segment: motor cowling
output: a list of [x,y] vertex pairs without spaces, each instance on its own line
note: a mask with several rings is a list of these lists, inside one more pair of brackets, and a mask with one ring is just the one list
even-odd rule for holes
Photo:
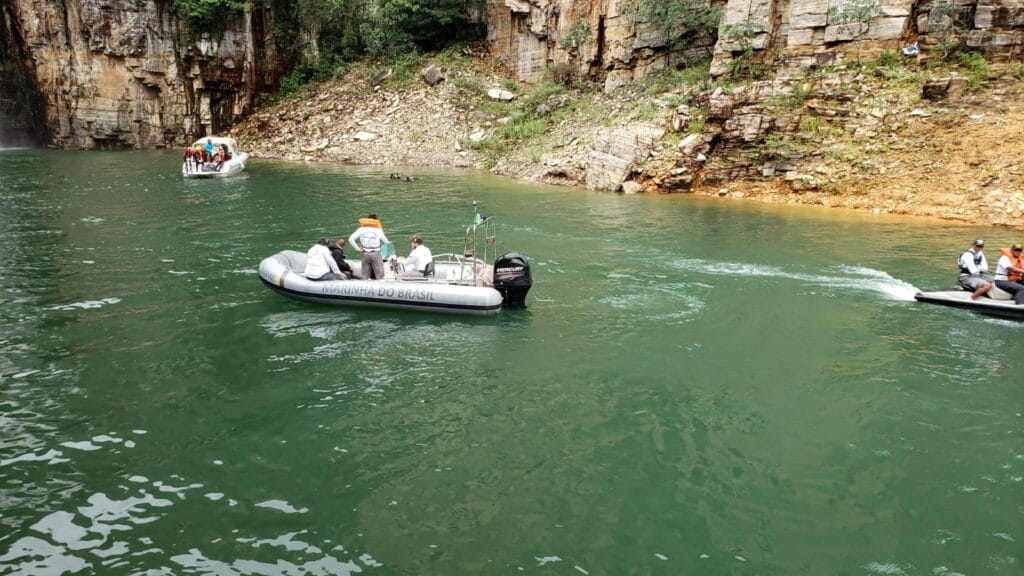
[[529,263],[526,257],[516,252],[509,252],[496,259],[493,266],[494,274],[494,286],[503,296],[503,307],[510,308],[521,308],[526,306],[526,296],[532,285],[532,277]]

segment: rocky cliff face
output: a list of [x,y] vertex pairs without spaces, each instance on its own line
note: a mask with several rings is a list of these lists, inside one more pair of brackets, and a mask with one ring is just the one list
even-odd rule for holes
[[[61,148],[108,149],[177,146],[191,139],[226,129],[252,107],[255,93],[273,87],[279,74],[270,33],[269,14],[258,8],[226,22],[223,37],[186,41],[186,29],[168,12],[166,0],[3,0],[0,34],[0,72],[0,100],[17,103],[0,108],[0,129],[6,123],[12,131],[31,131],[37,140]],[[11,122],[11,114],[31,121]],[[33,94],[35,98],[19,98],[19,94]]]
[[0,147],[32,144],[39,145],[47,142],[49,132],[42,114],[41,96],[36,89],[30,68],[26,64],[32,61],[23,38],[20,23],[13,15],[13,4],[3,3],[0,7]]
[[[767,63],[784,76],[800,76],[812,66],[837,63],[849,52],[877,49],[895,50],[922,38],[925,45],[951,41],[1020,59],[1024,50],[1024,6],[1016,0],[881,0],[875,12],[860,20],[854,10],[844,8],[858,3],[850,0],[711,0],[722,12],[717,38],[696,36],[670,52],[656,28],[632,18],[627,2],[620,0],[488,0],[488,39],[499,58],[523,81],[538,81],[547,67],[566,62],[582,73],[602,82],[607,91],[656,69],[713,55],[712,74],[719,75],[729,71],[730,63],[745,55],[760,63]],[[567,43],[574,25],[585,24],[588,32],[578,46]]]
[[[666,66],[695,62],[712,54],[714,39],[710,36],[696,35],[680,49],[670,52],[657,29],[642,22],[636,22],[621,0],[487,0],[486,11],[490,47],[518,78],[531,82],[541,80],[547,68],[558,64],[572,67],[579,76],[602,82],[606,90],[611,90]],[[573,30],[587,31],[574,38]]]

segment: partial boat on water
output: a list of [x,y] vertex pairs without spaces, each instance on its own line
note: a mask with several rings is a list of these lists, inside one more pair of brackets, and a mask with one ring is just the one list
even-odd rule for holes
[[411,278],[401,275],[394,260],[385,263],[385,278],[380,280],[362,279],[360,260],[346,260],[356,276],[348,280],[315,281],[304,277],[307,253],[291,250],[284,250],[262,260],[259,266],[259,276],[266,287],[282,295],[304,301],[336,305],[488,316],[498,314],[502,308],[525,308],[527,294],[532,286],[532,276],[528,259],[520,253],[510,252],[494,258],[493,263],[477,258],[476,239],[483,240],[485,260],[497,251],[494,247],[493,218],[481,218],[467,230],[466,245],[462,254],[444,254],[435,256],[422,277]]
[[1017,320],[1024,320],[1024,305],[1016,305],[1010,294],[994,286],[988,294],[972,300],[970,296],[972,292],[957,286],[949,289],[925,292],[919,292],[914,296],[917,301],[946,306],[969,309],[991,316]]
[[[246,152],[239,151],[233,138],[212,136],[197,140],[189,148],[193,150],[203,150],[203,157],[187,156],[182,162],[182,175],[186,178],[210,178],[231,176],[242,171],[249,156]],[[206,148],[209,143],[210,149]],[[222,155],[219,159],[218,154]]]

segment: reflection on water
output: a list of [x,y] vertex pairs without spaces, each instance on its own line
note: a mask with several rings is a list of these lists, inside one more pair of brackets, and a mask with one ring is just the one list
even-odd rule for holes
[[[523,186],[475,174],[425,170],[415,182],[397,184],[371,169],[254,161],[243,178],[205,182],[180,179],[177,154],[14,151],[0,157],[0,455],[0,574],[118,573],[133,574],[485,574],[499,572],[742,574],[1014,574],[1020,566],[1019,493],[1024,484],[1019,377],[1024,365],[1023,324],[912,302],[916,287],[948,284],[950,259],[967,237],[996,238],[1005,232],[838,218],[682,197],[633,197]],[[500,222],[498,245],[530,255],[535,281],[526,310],[469,318],[312,305],[283,298],[260,285],[255,266],[267,255],[350,233],[358,216],[377,211],[390,235],[427,234],[434,253],[460,251],[475,199]]]

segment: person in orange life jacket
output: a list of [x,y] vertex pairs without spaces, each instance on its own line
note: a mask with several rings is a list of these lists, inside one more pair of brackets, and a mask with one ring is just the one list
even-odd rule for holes
[[1009,249],[999,249],[1002,254],[997,263],[995,275],[995,285],[1002,290],[1013,294],[1015,304],[1024,306],[1024,286],[1021,282],[1024,278],[1024,259],[1023,255],[1024,247],[1021,243],[1016,243]]
[[382,244],[390,242],[383,231],[382,226],[376,214],[371,213],[366,217],[358,220],[360,226],[349,236],[348,243],[356,247],[362,255],[361,268],[362,278],[366,280],[375,279],[384,279],[384,271],[383,260],[380,252]]
[[190,172],[194,171],[194,167],[197,160],[194,155],[193,147],[189,146],[185,148],[184,155],[184,160],[186,171]]
[[337,264],[340,271],[348,279],[352,279],[354,272],[346,260],[344,249],[346,242],[344,239],[339,239],[330,249],[331,254]]
[[311,247],[307,253],[307,259],[305,268],[303,274],[306,278],[316,281],[337,280],[345,280],[346,278],[341,272],[337,265],[328,248],[329,243],[327,239],[321,238],[318,242]]
[[972,291],[970,298],[975,299],[986,293],[992,288],[994,279],[988,275],[988,264],[983,253],[984,239],[976,239],[970,249],[961,254],[958,263],[960,274],[957,282],[966,289]]

